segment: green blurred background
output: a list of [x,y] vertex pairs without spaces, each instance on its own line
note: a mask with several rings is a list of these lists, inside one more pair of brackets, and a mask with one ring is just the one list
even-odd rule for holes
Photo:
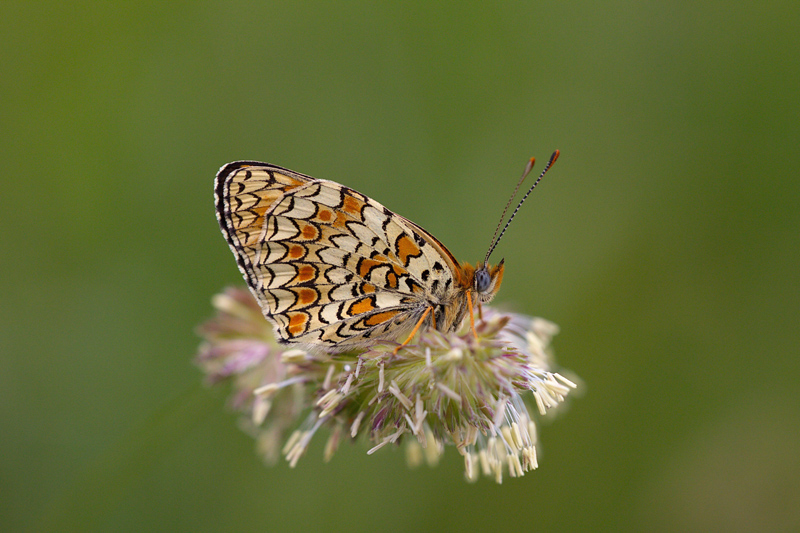
[[[2,204],[2,332],[0,336],[0,529],[15,530],[194,531],[234,530],[473,531],[520,529],[576,531],[800,530],[800,421],[798,331],[800,312],[800,103],[800,5],[796,2],[540,2],[536,3],[208,2],[187,3],[7,2],[0,4]],[[460,456],[451,448],[438,468],[409,470],[397,449],[366,456],[366,444],[344,445],[329,464],[322,463],[323,435],[295,469],[263,466],[219,391],[206,389],[192,359],[199,341],[192,328],[211,315],[211,294],[241,279],[213,216],[212,181],[219,166],[234,159],[258,159],[352,186],[432,231],[462,260],[480,260],[508,195],[529,156],[544,161],[556,147],[562,157],[523,210],[495,254],[508,264],[499,302],[559,323],[555,347],[559,363],[583,378],[583,393],[556,422],[542,427],[540,470],[498,486],[486,479],[467,485]]]

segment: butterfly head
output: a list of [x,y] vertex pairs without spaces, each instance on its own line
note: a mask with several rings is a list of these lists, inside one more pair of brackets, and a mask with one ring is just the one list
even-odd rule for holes
[[478,300],[482,303],[487,303],[491,301],[499,289],[503,277],[504,267],[504,259],[494,266],[480,262],[474,270],[472,277],[471,288],[475,291]]

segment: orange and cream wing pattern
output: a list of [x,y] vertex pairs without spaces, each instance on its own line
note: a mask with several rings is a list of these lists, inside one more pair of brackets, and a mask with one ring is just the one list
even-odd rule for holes
[[427,310],[434,310],[428,321],[445,320],[445,311],[457,310],[439,327],[457,328],[464,315],[462,305],[454,305],[464,292],[464,272],[447,249],[425,230],[360,193],[336,183],[311,177],[261,162],[239,161],[223,166],[217,175],[215,190],[217,217],[224,235],[236,257],[239,268],[266,316],[274,322],[281,340],[334,351],[351,349],[368,343],[370,339],[396,339],[413,328]]

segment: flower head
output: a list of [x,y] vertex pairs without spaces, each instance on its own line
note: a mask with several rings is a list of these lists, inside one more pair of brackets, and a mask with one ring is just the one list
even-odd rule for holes
[[421,334],[416,344],[409,344],[396,351],[397,342],[377,343],[364,351],[322,355],[284,347],[276,342],[272,328],[247,290],[229,288],[212,300],[219,314],[201,326],[198,332],[205,338],[196,360],[212,384],[230,380],[233,384],[232,406],[244,414],[245,427],[256,436],[262,456],[273,463],[281,452],[294,467],[317,431],[325,425],[330,431],[324,457],[329,460],[343,436],[371,441],[370,455],[389,443],[404,443],[409,464],[436,463],[447,445],[454,445],[465,459],[465,476],[471,481],[483,474],[501,482],[505,471],[514,478],[537,467],[535,423],[527,404],[534,403],[540,415],[562,402],[575,384],[552,370],[548,348],[551,337],[557,333],[557,325],[542,319],[500,313],[484,306],[483,319],[476,323],[477,340],[470,329],[447,335],[431,330]]

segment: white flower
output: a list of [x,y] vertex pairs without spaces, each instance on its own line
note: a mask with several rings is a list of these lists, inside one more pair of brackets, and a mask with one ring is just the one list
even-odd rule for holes
[[483,307],[483,320],[476,322],[477,340],[469,329],[448,336],[432,330],[421,334],[416,344],[409,344],[395,353],[396,342],[377,343],[364,351],[330,355],[316,355],[278,345],[272,334],[272,327],[247,291],[230,288],[213,300],[219,314],[198,330],[205,340],[197,357],[198,365],[208,374],[210,382],[233,381],[233,406],[246,415],[245,427],[256,436],[261,454],[272,463],[283,442],[282,453],[293,467],[319,428],[326,427],[331,431],[325,450],[325,459],[332,457],[343,435],[371,441],[370,455],[389,443],[404,443],[411,466],[421,463],[435,464],[447,445],[453,445],[465,458],[466,479],[474,480],[482,474],[501,482],[505,471],[513,478],[537,467],[536,426],[527,404],[532,403],[540,415],[563,401],[575,384],[552,370],[547,346],[559,328],[547,320],[505,314]]

